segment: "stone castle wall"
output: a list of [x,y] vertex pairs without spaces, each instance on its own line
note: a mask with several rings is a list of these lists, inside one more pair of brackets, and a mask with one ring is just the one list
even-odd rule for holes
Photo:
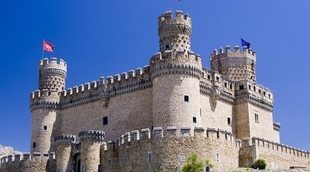
[[8,156],[1,159],[0,168],[0,172],[22,172],[20,171],[27,172],[44,172],[44,171],[48,172],[52,172],[56,169],[56,165],[55,154],[51,153],[52,154],[45,154],[35,153],[32,155],[28,154],[18,155],[20,154]]
[[[196,152],[204,160],[211,160],[215,166],[215,170],[222,171],[225,169],[234,169],[238,167],[240,141],[236,141],[233,137],[231,133],[213,129],[196,128],[194,132],[174,127],[170,127],[170,129],[164,129],[162,128],[151,131],[150,129],[144,129],[140,131],[134,131],[130,134],[126,134],[117,142],[108,142],[107,147],[103,146],[101,151],[101,167],[106,171],[114,172],[129,171],[142,171],[149,172],[155,169],[160,169],[164,171],[176,171],[181,168],[185,162],[187,157]],[[181,137],[177,137],[180,133]]]
[[310,153],[302,150],[285,145],[269,141],[264,139],[258,138],[249,139],[242,141],[243,145],[240,151],[240,165],[245,166],[249,166],[255,160],[260,158],[265,159],[267,164],[267,168],[272,170],[279,169],[288,169],[294,167],[310,167]]

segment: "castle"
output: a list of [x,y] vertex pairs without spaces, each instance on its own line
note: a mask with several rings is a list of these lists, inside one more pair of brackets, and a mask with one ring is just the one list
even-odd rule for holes
[[273,104],[274,98],[271,91],[256,82],[256,54],[253,50],[243,47],[236,46],[232,48],[228,46],[212,51],[210,58],[211,69],[203,68],[201,56],[191,50],[191,36],[192,30],[191,17],[181,11],[172,12],[168,11],[158,17],[159,51],[150,58],[149,65],[113,76],[101,77],[97,80],[71,88],[65,90],[65,85],[67,73],[67,65],[64,60],[54,58],[41,60],[39,64],[39,89],[31,94],[30,100],[32,116],[32,127],[31,152],[21,155],[12,155],[1,159],[0,172],[10,171],[20,171],[95,172],[99,171],[116,172],[149,172],[155,169],[160,169],[164,171],[176,171],[180,169],[189,155],[196,152],[204,159],[209,159],[215,163],[213,171],[227,171],[241,167],[249,167],[256,159],[261,158],[266,159],[268,169],[287,169],[295,167],[310,167],[310,153],[305,151],[281,144],[279,135],[280,125],[273,121]]

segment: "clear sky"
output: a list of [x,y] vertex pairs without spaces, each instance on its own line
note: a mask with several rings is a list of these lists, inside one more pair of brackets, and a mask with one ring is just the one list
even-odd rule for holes
[[67,87],[78,85],[85,82],[95,80],[101,76],[112,75],[147,65],[150,58],[158,49],[157,18],[160,14],[169,9],[175,10],[180,9],[190,14],[193,21],[192,49],[203,57],[204,65],[209,68],[209,56],[212,50],[227,45],[239,45],[241,37],[252,43],[252,47],[257,53],[257,77],[259,83],[273,90],[275,97],[275,104],[274,115],[275,121],[281,123],[281,142],[302,149],[310,150],[310,136],[309,132],[310,110],[310,69],[309,43],[310,37],[310,0],[304,0],[289,1],[285,0],[183,0],[179,3],[175,0],[34,0],[30,1],[20,0],[1,1],[0,10],[0,55],[1,59],[0,110],[0,144],[12,146],[21,151],[29,151],[30,144],[31,116],[29,108],[29,93],[38,88],[38,62],[41,58],[42,46],[42,39],[46,39],[55,44],[55,54],[46,54],[47,58],[53,56],[64,58],[68,64],[68,72]]

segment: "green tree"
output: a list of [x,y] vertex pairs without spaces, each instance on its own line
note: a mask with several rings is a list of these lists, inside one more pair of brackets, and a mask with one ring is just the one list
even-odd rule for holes
[[197,154],[192,154],[187,160],[185,164],[182,169],[182,172],[202,172],[204,171],[203,166],[204,168],[204,163],[200,160]]
[[262,170],[266,169],[266,163],[264,159],[257,159],[251,167],[251,168],[255,169],[259,169]]

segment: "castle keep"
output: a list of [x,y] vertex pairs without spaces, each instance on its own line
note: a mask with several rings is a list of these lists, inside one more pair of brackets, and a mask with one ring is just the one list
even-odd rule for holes
[[310,153],[280,143],[280,124],[273,122],[273,94],[269,89],[256,83],[256,54],[253,50],[240,46],[222,48],[212,51],[210,58],[211,70],[202,66],[202,58],[196,53],[191,50],[192,21],[190,16],[180,11],[172,12],[168,11],[158,17],[159,51],[151,57],[147,66],[112,76],[101,77],[97,80],[71,88],[65,90],[67,64],[64,60],[54,58],[41,60],[39,64],[39,89],[32,93],[30,97],[30,106],[32,114],[32,127],[31,150],[29,154],[9,156],[1,159],[0,172],[9,171],[52,171],[65,172],[69,171],[86,172],[108,171],[113,172],[148,172],[154,169],[161,169],[165,171],[175,171],[181,168],[187,156],[197,152],[203,159],[209,159],[215,163],[214,171],[227,171],[241,167],[248,167],[258,158],[266,159],[268,169],[288,169],[292,167],[310,167]]

